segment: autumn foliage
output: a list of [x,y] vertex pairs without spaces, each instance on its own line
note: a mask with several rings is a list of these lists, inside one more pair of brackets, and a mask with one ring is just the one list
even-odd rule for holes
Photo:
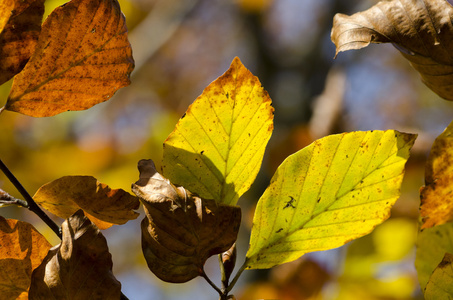
[[[127,299],[112,271],[113,262],[103,230],[115,225],[122,225],[139,216],[138,210],[141,203],[145,212],[141,224],[142,252],[150,271],[163,281],[174,283],[187,282],[199,276],[203,277],[219,295],[221,300],[232,299],[231,290],[246,269],[266,269],[293,261],[310,252],[333,249],[366,235],[389,218],[392,207],[399,198],[407,160],[418,135],[391,130],[358,131],[325,136],[289,156],[278,167],[267,188],[257,202],[251,228],[249,247],[234,275],[233,271],[237,260],[236,242],[243,215],[239,200],[257,178],[268,142],[274,129],[274,110],[270,96],[261,83],[236,56],[226,72],[207,86],[201,95],[192,103],[163,144],[162,171],[157,170],[151,158],[138,161],[139,179],[130,178],[132,193],[111,187],[91,176],[65,176],[44,184],[31,197],[1,160],[0,168],[25,198],[19,200],[0,188],[0,206],[17,205],[30,209],[48,224],[62,240],[54,247],[30,224],[0,216],[0,295],[5,299]],[[9,96],[0,112],[11,111],[34,117],[49,117],[66,111],[85,110],[112,97],[117,90],[130,84],[130,75],[135,65],[124,16],[117,0],[73,0],[57,8],[40,24],[44,11],[43,0],[27,1],[11,0],[0,4],[0,84],[14,77]],[[332,38],[338,52],[366,47],[369,43],[393,43],[420,74],[426,85],[443,98],[453,100],[451,89],[453,61],[450,56],[453,8],[448,2],[439,0],[382,1],[368,10],[349,16],[338,14],[333,21]],[[451,124],[434,142],[426,167],[425,186],[421,188],[420,225],[415,264],[426,299],[446,299],[452,296],[452,279],[453,245],[445,241],[453,239],[453,214],[451,194]],[[207,258],[219,255],[221,288],[211,281],[204,270]],[[65,219],[60,228],[47,216],[46,211]]]

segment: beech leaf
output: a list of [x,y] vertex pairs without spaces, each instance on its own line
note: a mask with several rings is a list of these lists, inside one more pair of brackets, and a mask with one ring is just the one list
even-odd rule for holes
[[41,28],[41,24],[44,11],[44,0],[5,0],[0,2],[0,84],[2,84],[10,79],[22,70],[34,51]]
[[174,183],[181,185],[206,199],[213,199],[220,203],[235,205],[242,194],[248,190],[254,181],[261,166],[265,148],[273,130],[273,108],[268,94],[262,87],[259,79],[243,66],[240,60],[236,57],[227,71],[208,86],[198,98],[193,102],[164,143],[163,160],[163,174]]
[[409,156],[409,151],[415,140],[415,135],[389,130],[385,131],[354,132],[328,136],[317,141],[287,158],[278,168],[268,187],[258,202],[254,217],[249,250],[247,254],[246,267],[254,269],[270,267],[297,259],[305,253],[336,248],[352,240],[367,234],[389,217],[391,208],[398,198],[406,161]]
[[236,240],[241,220],[241,211],[239,207],[216,203],[214,200],[203,199],[180,186],[176,186],[157,172],[152,160],[141,160],[138,164],[140,179],[132,187],[133,192],[140,198],[144,206],[146,216],[141,224],[142,234],[142,245],[143,253],[150,269],[157,277],[164,281],[176,283],[186,282],[202,274],[205,261],[211,256],[227,251]]
[[336,46],[336,53],[353,49],[359,49],[367,46],[371,43],[392,43],[420,74],[423,82],[433,91],[446,100],[453,100],[453,26],[451,20],[453,16],[453,8],[447,0],[393,0],[391,1],[382,1],[365,11],[349,16],[342,14],[335,14],[331,37]]
[[62,243],[51,249],[39,267],[33,271],[29,295],[31,299],[78,299],[82,300],[89,299],[120,299],[121,291],[121,283],[117,281],[112,272],[112,258],[109,252],[106,239],[95,225],[79,210],[62,224]]
[[65,176],[41,186],[33,197],[34,200],[44,208],[54,214],[62,218],[67,218],[80,209],[83,209],[87,217],[101,229],[105,229],[110,227],[115,224],[124,224],[130,220],[136,219],[139,214],[133,210],[138,210],[140,202],[138,198],[121,189],[112,189],[105,184],[98,182],[93,176]]
[[30,284],[32,271],[40,265],[51,247],[50,243],[30,224],[12,219],[6,219],[0,216],[0,293],[2,300],[28,299],[28,291]]
[[52,116],[68,110],[84,110],[109,99],[119,88],[129,85],[129,76],[134,66],[131,47],[127,38],[127,30],[124,16],[121,11],[117,0],[73,0],[54,10],[44,22],[35,51],[23,71],[16,76],[4,109],[36,117]]
[[443,259],[436,268],[430,278],[427,284],[424,292],[425,300],[449,299],[453,298],[453,255],[449,253],[446,253]]
[[442,134],[437,137],[432,147],[431,152],[426,165],[425,186],[421,188],[420,192],[421,200],[420,214],[422,218],[423,223],[421,227],[423,229],[453,221],[453,188],[452,184],[453,180],[453,121],[445,130]]
[[417,244],[415,264],[420,285],[422,290],[424,290],[432,273],[441,262],[446,252],[447,253],[453,253],[453,223],[445,223],[447,224],[440,225],[430,228],[425,229],[419,233],[417,240]]

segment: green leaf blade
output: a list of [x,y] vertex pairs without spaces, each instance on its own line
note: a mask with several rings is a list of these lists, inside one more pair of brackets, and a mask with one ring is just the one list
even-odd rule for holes
[[269,186],[258,203],[254,219],[249,250],[247,254],[247,268],[267,268],[294,260],[306,253],[335,248],[341,246],[349,241],[371,232],[373,228],[389,217],[390,209],[397,199],[404,172],[404,165],[409,156],[409,151],[415,140],[415,135],[405,134],[390,130],[384,131],[355,132],[329,136],[319,140],[286,159],[278,169]]
[[213,199],[220,203],[231,205],[236,204],[239,197],[250,188],[260,168],[266,145],[273,131],[273,110],[270,97],[262,87],[257,77],[244,67],[238,58],[235,58],[227,72],[210,84],[188,109],[164,144],[163,167],[163,174],[176,184],[184,186],[189,190],[207,199]]

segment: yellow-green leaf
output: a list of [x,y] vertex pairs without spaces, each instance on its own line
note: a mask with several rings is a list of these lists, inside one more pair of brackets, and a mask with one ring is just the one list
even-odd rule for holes
[[425,300],[451,299],[453,298],[453,255],[449,253],[446,253],[443,259],[436,268],[430,278],[424,292]]
[[30,224],[16,220],[6,219],[0,216],[0,298],[5,300],[24,299],[28,299],[28,291],[30,284],[32,271],[40,265],[51,247],[50,243]]
[[404,173],[404,167],[409,155],[409,151],[415,140],[415,135],[390,130],[384,131],[353,132],[329,136],[316,141],[305,148],[287,158],[278,169],[273,177],[270,185],[258,202],[254,217],[250,245],[247,255],[246,267],[255,269],[260,268],[267,268],[297,259],[305,253],[335,248],[371,232],[375,227],[389,217],[391,208],[399,196],[400,187]]
[[129,76],[134,67],[131,47],[127,38],[127,30],[125,18],[121,11],[117,0],[72,0],[54,10],[43,24],[35,51],[23,70],[15,78],[4,109],[36,117],[52,116],[70,110],[84,110],[109,99],[119,88],[129,85],[130,81]]
[[130,220],[136,219],[139,214],[133,210],[138,210],[139,204],[138,198],[121,189],[112,189],[105,184],[98,182],[93,176],[65,176],[41,186],[32,198],[44,208],[54,214],[62,218],[67,218],[80,209],[84,210],[86,216],[101,229],[105,229],[110,227],[115,224],[124,224]]
[[445,130],[442,134],[437,137],[432,147],[431,152],[426,165],[425,186],[421,188],[420,193],[421,202],[420,213],[423,223],[421,227],[423,229],[453,221],[453,121]]
[[268,93],[263,89],[257,77],[244,67],[238,58],[235,58],[230,67],[223,75],[209,85],[188,109],[164,143],[163,166],[164,175],[174,183],[182,186],[206,199],[213,199],[221,203],[232,205],[236,204],[239,197],[248,190],[255,179],[260,168],[266,145],[272,133],[273,127],[273,110]]
[[379,2],[368,10],[349,16],[342,14],[335,14],[331,37],[337,48],[336,53],[353,49],[360,49],[367,46],[371,43],[393,43],[402,54],[420,74],[424,83],[437,94],[447,100],[453,100],[453,58],[451,54],[453,50],[453,28],[452,24],[453,8],[450,1],[442,0],[392,0]]
[[417,240],[417,246],[415,264],[421,289],[424,290],[432,273],[442,260],[446,252],[447,253],[453,253],[453,223],[445,223],[447,224],[440,225],[425,229],[419,233]]

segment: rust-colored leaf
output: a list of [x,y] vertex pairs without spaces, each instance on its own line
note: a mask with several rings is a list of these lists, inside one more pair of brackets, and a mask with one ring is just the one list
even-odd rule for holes
[[34,51],[41,28],[41,24],[44,11],[44,0],[8,0],[0,2],[0,84],[2,84],[10,79],[22,70]]
[[30,299],[71,299],[75,300],[96,299],[120,299],[121,291],[121,284],[114,276],[112,272],[112,259],[108,249],[107,242],[105,238],[96,226],[79,210],[62,224],[62,243],[51,249],[40,266],[33,271],[31,279],[30,293]]
[[129,76],[134,66],[131,47],[127,38],[127,30],[124,17],[116,0],[74,0],[54,10],[44,23],[39,38],[36,50],[22,72],[15,77],[11,91],[4,109],[36,117],[52,116],[68,110],[84,110],[109,99],[119,88],[126,86],[130,83]]
[[32,271],[39,266],[45,257],[51,246],[47,240],[31,225],[25,222],[10,219],[6,219],[0,216],[0,298],[4,300],[15,299],[28,299],[28,291],[30,284]]
[[452,23],[453,13],[453,6],[447,0],[394,0],[390,1],[381,1],[368,10],[350,16],[339,14],[335,15],[331,37],[337,48],[336,54],[342,51],[366,47],[371,43],[392,43],[421,75],[423,81],[427,86],[441,97],[447,100],[453,100],[453,27]]
[[423,229],[453,221],[453,121],[445,130],[442,134],[437,137],[432,147],[431,152],[426,165],[425,186],[420,189],[421,203],[420,212],[423,222],[421,228]]
[[141,160],[138,165],[140,173],[140,178],[132,187],[133,192],[140,198],[144,206],[146,216],[141,224],[142,232],[142,247],[145,258],[151,271],[162,280],[169,282],[179,283],[188,281],[202,274],[204,263],[212,255],[221,253],[229,249],[236,240],[241,218],[241,211],[239,207],[219,204],[212,200],[206,200],[197,196],[180,186],[175,186],[157,172],[152,160]]
[[138,217],[138,213],[134,211],[139,208],[139,202],[138,198],[121,189],[117,189],[113,190],[105,184],[98,182],[93,176],[65,176],[42,186],[33,197],[34,200],[47,210],[60,217],[67,218],[78,210],[83,209],[87,217],[101,229],[105,229],[110,227],[115,224],[123,224]]

